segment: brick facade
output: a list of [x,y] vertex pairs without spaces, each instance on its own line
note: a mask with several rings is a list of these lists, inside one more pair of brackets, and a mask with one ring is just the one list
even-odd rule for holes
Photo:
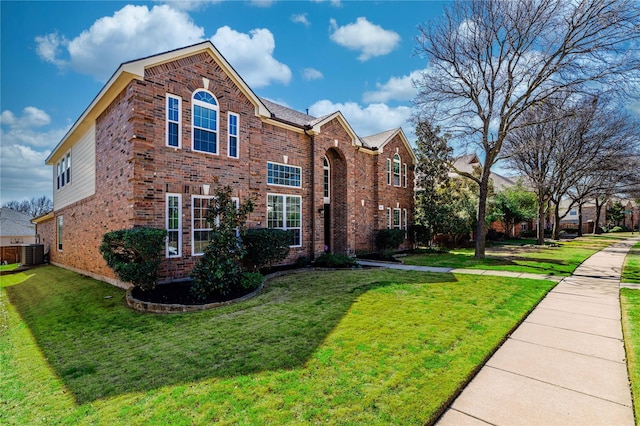
[[[333,253],[350,253],[373,250],[374,230],[388,227],[387,208],[406,210],[408,225],[413,221],[413,153],[400,129],[379,147],[363,146],[339,113],[309,125],[291,122],[272,114],[259,113],[261,100],[235,79],[228,65],[208,41],[201,50],[188,55],[182,49],[158,56],[164,60],[153,63],[154,57],[142,60],[145,75],[132,79],[95,118],[96,194],[54,211],[53,226],[45,222],[39,225],[48,239],[55,237],[57,218],[63,216],[63,250],[51,245],[51,259],[54,263],[114,282],[116,277],[103,260],[98,249],[104,232],[137,226],[166,228],[166,197],[168,193],[181,195],[182,234],[181,257],[166,258],[161,267],[162,280],[185,279],[200,256],[192,256],[192,204],[194,196],[206,195],[207,187],[213,188],[217,183],[233,187],[233,195],[241,199],[254,198],[255,209],[247,221],[247,227],[267,227],[267,193],[300,196],[302,202],[301,247],[293,247],[285,263],[295,262],[299,257],[313,258],[324,251],[327,240]],[[216,155],[192,150],[192,95],[198,89],[205,89],[215,96],[218,106],[218,151]],[[267,184],[267,161],[301,168],[301,188]],[[181,98],[181,114],[180,149],[166,145],[167,94]],[[386,160],[397,153],[407,170],[407,187],[387,185]],[[229,158],[227,147],[228,113],[235,113],[239,118],[239,158]],[[324,204],[324,156],[330,163],[331,197],[328,206]],[[57,151],[62,151],[64,139],[48,160],[48,164],[55,164]],[[325,238],[325,229],[331,234]]]

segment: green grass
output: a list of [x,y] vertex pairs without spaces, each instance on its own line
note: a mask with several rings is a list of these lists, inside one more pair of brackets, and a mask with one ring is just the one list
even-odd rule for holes
[[16,269],[21,265],[18,263],[13,263],[15,264],[0,265],[0,271],[11,271]]
[[636,420],[640,419],[640,290],[635,290],[623,288],[621,292],[622,321],[628,369],[632,392],[634,408]]
[[621,282],[632,283],[640,283],[640,242],[633,246],[626,256],[621,278]]
[[444,254],[433,253],[409,255],[403,258],[403,263],[412,265],[442,267],[496,270],[519,272],[547,274],[561,276],[568,276],[587,258],[598,251],[631,235],[621,234],[606,234],[594,236],[586,236],[567,241],[562,241],[554,245],[536,246],[526,246],[515,240],[515,244],[510,241],[487,248],[485,259],[474,259],[474,249],[456,249]]
[[0,360],[0,424],[291,424],[314,423],[345,424],[421,424],[432,422],[469,377],[554,284],[548,281],[382,270],[311,272],[282,277],[270,282],[266,291],[252,300],[220,309],[191,314],[161,315],[136,313],[124,305],[124,291],[51,265],[0,278]]

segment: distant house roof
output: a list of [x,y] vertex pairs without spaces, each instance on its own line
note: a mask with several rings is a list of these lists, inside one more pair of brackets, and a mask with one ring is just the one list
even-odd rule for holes
[[35,225],[31,223],[31,216],[8,208],[0,208],[0,236],[5,237],[14,237],[35,236]]
[[[474,168],[482,166],[476,154],[468,154],[456,158],[453,165],[458,171],[469,173],[473,173]],[[494,189],[499,190],[515,186],[516,182],[510,178],[501,175],[491,171],[490,178],[493,181]],[[458,174],[450,171],[449,176],[454,177],[458,176]]]

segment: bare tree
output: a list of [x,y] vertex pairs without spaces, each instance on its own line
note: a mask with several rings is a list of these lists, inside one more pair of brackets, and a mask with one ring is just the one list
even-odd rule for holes
[[30,215],[32,217],[36,217],[49,212],[53,209],[53,205],[52,200],[45,196],[33,197],[29,200],[25,200],[19,201],[13,200],[5,203],[3,206],[4,207]]
[[491,168],[499,160],[505,138],[517,127],[518,120],[524,112],[567,90],[589,93],[618,89],[621,85],[637,83],[640,72],[640,58],[636,44],[640,37],[640,11],[635,0],[578,0],[569,2],[562,0],[489,0],[463,1],[459,0],[447,7],[442,19],[420,27],[416,51],[428,60],[428,68],[415,83],[419,90],[415,100],[419,110],[416,120],[427,120],[451,136],[448,140],[462,146],[479,148],[483,163],[479,177],[457,171],[461,175],[478,182],[479,188],[475,257],[484,258],[485,250],[487,200]]

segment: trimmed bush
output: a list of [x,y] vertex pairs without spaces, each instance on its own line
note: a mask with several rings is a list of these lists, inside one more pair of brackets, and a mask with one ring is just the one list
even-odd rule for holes
[[243,289],[250,290],[254,290],[258,288],[264,279],[263,275],[257,272],[244,272],[242,275],[240,284]]
[[252,228],[245,231],[242,237],[246,253],[244,261],[252,270],[256,271],[265,266],[270,266],[286,258],[289,253],[292,236],[291,232],[279,229],[259,228]]
[[155,288],[158,278],[157,272],[164,255],[166,230],[142,227],[118,230],[104,234],[102,243],[99,249],[108,266],[116,273],[120,280],[131,283],[142,291],[148,291]]
[[404,242],[405,238],[405,230],[401,229],[383,229],[376,232],[375,245],[378,250],[382,251],[386,251],[395,250]]
[[333,268],[351,268],[358,267],[357,261],[353,258],[342,254],[338,254],[324,253],[315,259],[314,266],[318,267]]

